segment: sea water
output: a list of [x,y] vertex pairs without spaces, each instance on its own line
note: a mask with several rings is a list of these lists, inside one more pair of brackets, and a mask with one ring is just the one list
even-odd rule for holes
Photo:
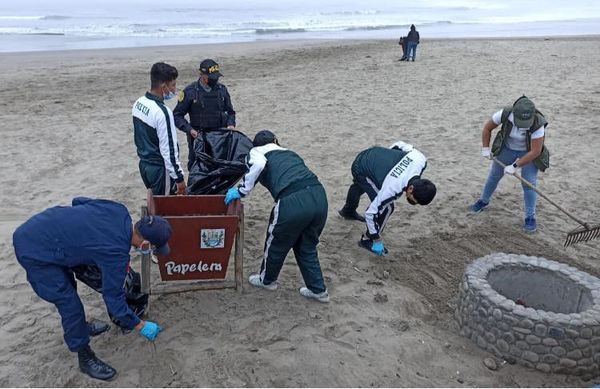
[[0,52],[78,49],[253,41],[283,39],[365,39],[396,38],[407,34],[410,25],[415,24],[423,38],[498,37],[581,35],[600,35],[600,0],[555,0],[551,1],[531,0],[449,0],[445,1],[427,0],[356,0],[352,1],[326,0],[223,0],[212,3],[189,0],[84,0],[0,0]]

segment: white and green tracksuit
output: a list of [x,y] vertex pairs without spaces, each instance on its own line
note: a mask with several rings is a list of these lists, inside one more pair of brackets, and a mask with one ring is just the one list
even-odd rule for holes
[[397,142],[389,148],[379,147],[373,147],[365,150],[358,154],[352,165],[353,184],[349,188],[343,212],[353,212],[358,207],[361,195],[366,192],[371,202],[365,213],[367,231],[366,235],[371,239],[380,239],[380,234],[394,210],[394,201],[401,196],[408,186],[410,180],[414,177],[420,177],[427,164],[427,159],[420,151],[403,142]]
[[151,188],[155,195],[167,195],[175,193],[175,182],[184,182],[184,177],[179,157],[179,150],[175,125],[172,111],[165,105],[162,99],[148,92],[134,103],[132,110],[134,133],[134,138],[139,158],[139,170],[146,188]]
[[306,166],[303,160],[295,153],[273,143],[252,148],[247,158],[249,170],[238,189],[242,197],[248,195],[258,181],[266,187],[276,201],[271,213],[264,248],[264,253],[261,269],[261,279],[265,285],[276,281],[289,250],[293,249],[295,256],[306,286],[314,293],[320,293],[326,290],[319,261],[317,247],[320,235],[326,223],[328,206],[325,190],[316,177]]

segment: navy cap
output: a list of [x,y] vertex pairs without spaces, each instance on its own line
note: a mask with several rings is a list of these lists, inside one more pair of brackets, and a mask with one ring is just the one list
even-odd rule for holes
[[217,78],[217,79],[222,76],[218,63],[211,59],[204,59],[200,64],[200,65],[199,69],[202,74],[206,74],[210,78]]
[[159,216],[145,216],[135,224],[135,227],[142,237],[147,240],[157,248],[153,251],[158,255],[168,255],[170,251],[168,240],[170,239],[172,231],[171,227],[167,220]]
[[256,147],[265,145],[270,143],[274,143],[276,141],[276,137],[274,133],[268,130],[262,130],[257,133],[254,138],[253,142],[253,146]]

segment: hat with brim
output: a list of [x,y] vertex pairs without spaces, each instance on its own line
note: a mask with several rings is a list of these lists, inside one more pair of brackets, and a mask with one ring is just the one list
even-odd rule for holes
[[135,227],[141,236],[155,246],[154,253],[162,256],[170,254],[170,248],[168,244],[172,231],[171,227],[167,220],[159,216],[146,216],[136,223]]
[[526,97],[523,97],[516,102],[513,106],[513,113],[514,123],[516,127],[521,128],[530,128],[533,124],[535,117],[536,112],[534,103]]
[[170,252],[170,247],[167,242],[165,244],[159,247],[155,247],[157,248],[153,251],[156,255],[165,256],[169,254]]
[[211,59],[204,59],[200,64],[199,69],[202,74],[206,74],[210,79],[218,79],[218,78],[223,76],[220,70],[218,63]]

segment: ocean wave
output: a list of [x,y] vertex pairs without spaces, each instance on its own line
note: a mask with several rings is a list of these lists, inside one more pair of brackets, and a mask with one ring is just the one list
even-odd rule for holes
[[43,16],[12,16],[8,15],[6,16],[0,16],[0,20],[41,20],[45,17]]
[[269,29],[256,29],[254,30],[255,34],[262,35],[274,34],[291,33],[299,33],[306,32],[308,31],[304,28],[273,28]]
[[344,31],[368,31],[385,30],[392,29],[409,28],[411,24],[402,24],[400,25],[378,25],[356,26],[348,27],[341,29]]
[[63,20],[70,19],[73,17],[62,15],[47,15],[49,16],[44,16],[39,19],[41,20]]
[[64,36],[67,34],[60,32],[47,32],[25,31],[2,31],[5,30],[0,28],[0,35],[9,35],[38,36]]
[[352,11],[340,11],[324,12],[320,12],[319,15],[326,16],[331,16],[340,15],[345,16],[366,15],[375,15],[382,14],[382,11],[376,10],[356,10]]

